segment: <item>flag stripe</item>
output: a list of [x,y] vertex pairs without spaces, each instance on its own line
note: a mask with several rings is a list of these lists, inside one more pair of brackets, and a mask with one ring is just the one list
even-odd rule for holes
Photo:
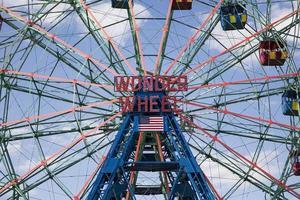
[[141,131],[163,131],[163,117],[141,117],[140,120],[138,130]]

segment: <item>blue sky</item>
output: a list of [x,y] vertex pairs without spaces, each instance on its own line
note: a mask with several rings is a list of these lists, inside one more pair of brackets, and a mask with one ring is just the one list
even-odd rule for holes
[[[110,84],[96,66],[88,62],[79,55],[71,51],[64,55],[65,62],[50,54],[48,49],[64,54],[65,48],[54,44],[48,38],[35,35],[44,46],[39,46],[23,36],[28,34],[25,24],[15,21],[10,22],[18,26],[18,31],[4,23],[0,35],[0,40],[9,42],[2,42],[0,48],[0,67],[17,71],[28,72],[89,82],[90,73],[96,83]],[[65,114],[45,121],[53,123],[49,125],[28,125],[21,127],[14,125],[11,130],[0,133],[8,136],[33,135],[34,130],[46,133],[53,131],[70,131],[69,133],[42,137],[39,141],[34,138],[10,141],[8,147],[16,174],[21,175],[58,150],[63,146],[78,138],[85,128],[95,126],[104,120],[104,115],[111,115],[112,111],[119,109],[115,104],[104,107],[107,111],[101,111],[96,107],[82,113],[78,112]],[[45,87],[41,84],[37,86],[27,76],[17,80],[17,84],[24,87],[26,92],[11,89],[8,110],[8,121],[36,115],[54,112],[74,107],[81,101],[85,104],[102,101],[106,98],[113,99],[115,94],[111,94],[98,87],[93,87],[89,90],[85,87],[75,87],[71,84],[51,81],[42,91],[50,97],[39,98],[34,92]],[[17,13],[33,20],[40,18],[36,23],[72,45],[81,41],[75,46],[106,65],[110,64],[101,49],[102,44],[96,42],[78,15],[68,3],[60,3],[56,5],[57,0],[43,8],[43,1],[29,1],[38,4],[27,6],[28,0],[1,0],[0,2]],[[281,36],[286,42],[291,55],[283,67],[262,67],[259,63],[257,51],[214,78],[212,78],[226,67],[228,62],[236,56],[243,55],[256,46],[263,37],[252,40],[243,47],[226,54],[194,73],[189,74],[189,84],[198,86],[207,80],[214,83],[251,79],[268,75],[279,75],[298,72],[299,58],[299,24],[289,31],[290,36],[286,35]],[[227,110],[251,116],[258,116],[287,124],[294,120],[294,126],[299,126],[299,117],[291,119],[281,113],[281,94],[268,96],[259,100],[254,97],[264,92],[287,87],[287,81],[280,81],[270,84],[250,84],[200,89],[185,98],[206,105],[213,105],[218,102],[225,103]],[[144,1],[134,1],[134,8],[140,32],[140,38],[148,71],[153,71],[162,33],[168,2],[162,0]],[[214,27],[212,32],[189,66],[194,67],[225,49],[222,45],[228,48],[266,25],[266,1],[261,0],[256,3],[247,2],[248,22],[245,30],[224,32],[219,23]],[[103,155],[109,150],[107,146],[93,155],[56,176],[58,183],[49,180],[30,191],[29,196],[33,199],[67,199],[65,192],[58,188],[59,183],[64,185],[73,196],[81,188],[82,184],[93,171]],[[256,150],[262,144],[257,163],[266,171],[279,178],[288,155],[288,145],[253,139],[220,133],[220,139],[249,159],[254,159]],[[172,60],[208,15],[212,8],[194,0],[192,11],[174,11],[172,23],[170,29],[162,71],[166,70]],[[105,0],[91,5],[90,8],[101,25],[109,26],[104,29],[112,38],[132,66],[136,67],[132,37],[126,11],[112,8],[109,0]],[[213,135],[218,131],[231,131],[253,135],[264,133],[289,139],[290,129],[275,127],[268,127],[236,117],[205,110],[193,112],[196,123],[208,129]],[[221,194],[224,195],[241,179],[214,161],[205,158],[193,150],[201,167]],[[191,137],[186,133],[186,138],[192,144],[197,144],[207,153],[224,162],[228,162],[215,148],[224,153],[227,158],[234,156],[218,144],[214,144],[212,149],[204,146],[210,141],[202,132],[194,130]],[[300,7],[298,1],[272,2],[270,21],[274,21]],[[264,199],[263,193],[256,187],[248,183],[242,183],[236,192],[228,198],[233,199]],[[95,135],[73,148],[70,152],[90,143],[95,142],[89,149],[93,149],[100,144],[100,138],[105,134],[98,130]],[[90,150],[86,150],[68,160],[51,165],[50,170],[54,170],[67,163],[77,160]],[[277,32],[292,22],[290,18],[274,28],[270,35],[276,37]],[[251,175],[267,185],[271,185],[269,181],[252,171]],[[0,119],[4,115],[5,99],[0,99]],[[106,144],[114,138],[114,132],[106,136],[102,144]],[[254,99],[226,105],[231,101],[249,97]],[[176,64],[171,74],[184,69],[183,65]],[[299,183],[298,179],[292,176],[288,180],[287,184]],[[147,183],[148,174],[141,174],[140,182]],[[42,173],[27,181],[31,183],[41,178]],[[0,162],[0,170],[7,174],[4,162]],[[182,105],[186,112],[196,107]],[[11,20],[7,14],[0,14],[6,19]],[[106,72],[108,79],[113,80],[113,76]],[[127,73],[132,73],[122,61]],[[86,93],[86,97],[77,95],[77,93]],[[1,87],[2,95],[8,90]],[[40,142],[43,154],[41,155],[38,142]],[[204,1],[213,5],[213,1]],[[35,15],[39,10],[41,15]],[[32,15],[28,15],[28,8]],[[38,111],[40,101],[40,114]],[[154,199],[160,197],[148,197]]]

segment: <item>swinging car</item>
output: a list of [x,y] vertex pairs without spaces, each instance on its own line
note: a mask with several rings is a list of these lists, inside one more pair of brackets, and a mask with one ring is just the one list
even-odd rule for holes
[[192,1],[194,0],[173,0],[172,9],[173,10],[188,10],[192,9]]
[[293,116],[297,116],[299,113],[299,103],[300,103],[298,99],[297,98],[297,92],[293,90],[288,90],[284,92],[282,96],[282,106],[283,114],[286,115]]
[[0,32],[2,27],[3,21],[3,19],[0,13]]
[[180,118],[180,125],[182,129],[182,130],[190,132],[188,131],[194,131],[194,126],[191,124],[194,123],[194,116],[190,115],[192,116],[186,116],[186,117],[191,123],[188,122]]
[[[112,0],[112,7],[114,8],[125,9],[129,9],[129,0]],[[133,0],[132,3],[133,5]]]
[[247,11],[245,10],[245,6],[247,5],[241,5],[237,3],[233,3],[235,4],[230,4],[222,5],[220,9],[221,21],[221,25],[224,31],[233,30],[244,29],[247,22]]
[[275,65],[278,66],[282,66],[285,62],[288,56],[288,54],[284,44],[282,42],[270,39],[268,39],[260,42],[259,51],[259,57],[261,65],[266,66],[271,66]]
[[[101,129],[105,130],[109,130],[115,128],[115,127],[117,124],[116,119],[114,119],[112,120],[107,122],[106,124],[101,127],[100,127],[99,131]],[[103,122],[107,121],[108,120],[109,120],[109,117],[108,116],[103,118]]]
[[290,154],[290,158],[292,163],[292,170],[294,175],[296,176],[300,176],[300,149],[294,151]]

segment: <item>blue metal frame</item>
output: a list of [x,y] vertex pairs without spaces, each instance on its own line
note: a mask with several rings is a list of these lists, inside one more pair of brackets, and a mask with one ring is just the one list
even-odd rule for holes
[[[189,199],[212,200],[216,199],[211,189],[208,184],[202,171],[196,161],[194,156],[191,151],[187,142],[184,137],[179,125],[176,120],[174,113],[146,113],[133,111],[135,112],[125,114],[123,122],[120,127],[104,163],[97,176],[87,197],[88,200],[93,200],[102,199],[106,200],[115,199],[120,199],[125,196],[126,192],[130,191],[130,199],[135,199],[134,190],[129,184],[130,175],[130,171],[167,171],[170,182],[170,186],[171,190],[168,196],[169,200],[179,197],[179,199]],[[164,116],[164,132],[160,133],[160,137],[164,138],[163,143],[166,155],[170,161],[146,161],[130,162],[130,156],[134,151],[135,144],[138,137],[138,128],[139,118],[145,115]],[[166,92],[148,92],[140,91],[133,94],[142,98],[155,95],[161,97],[166,96]]]

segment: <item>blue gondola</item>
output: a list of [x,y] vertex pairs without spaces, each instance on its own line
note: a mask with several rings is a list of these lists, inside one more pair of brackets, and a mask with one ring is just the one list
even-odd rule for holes
[[236,3],[229,3],[231,4],[226,4],[222,5],[220,9],[221,21],[221,25],[224,31],[233,30],[244,29],[245,25],[247,22],[247,12],[245,8],[245,5],[243,5]]
[[[125,9],[129,9],[129,0],[112,0],[112,7],[114,8]],[[133,0],[132,3],[133,5]]]
[[293,116],[297,116],[299,113],[299,104],[300,102],[298,98],[297,97],[297,92],[293,90],[288,90],[284,92],[282,96],[282,106],[283,114],[286,115]]

